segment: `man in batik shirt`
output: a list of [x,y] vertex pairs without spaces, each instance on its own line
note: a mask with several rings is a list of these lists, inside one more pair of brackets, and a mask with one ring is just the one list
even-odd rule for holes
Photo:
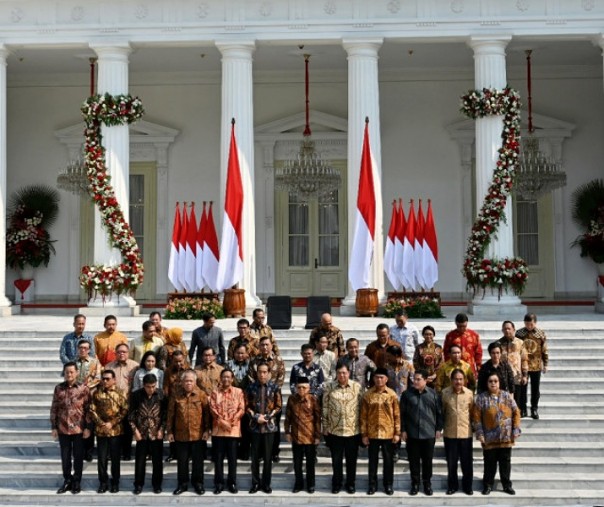
[[194,368],[198,378],[197,384],[206,394],[209,397],[214,390],[220,385],[220,375],[224,367],[216,363],[216,357],[214,349],[208,346],[203,348],[201,354],[202,364]]
[[299,378],[304,378],[308,379],[309,386],[311,394],[320,400],[321,398],[324,386],[324,376],[323,371],[319,365],[313,362],[314,348],[309,344],[303,344],[301,347],[301,355],[303,360],[299,363],[295,364],[292,368],[290,376],[290,390],[292,394],[296,393],[297,386]]
[[316,348],[316,344],[321,337],[326,337],[328,341],[328,350],[331,350],[338,357],[345,355],[344,341],[343,336],[339,328],[332,324],[332,316],[328,313],[324,313],[321,317],[321,321],[320,325],[312,330],[308,341]]
[[367,356],[360,353],[359,341],[355,338],[349,338],[346,342],[346,347],[347,353],[338,360],[338,364],[344,364],[348,367],[350,374],[350,379],[359,383],[364,390],[370,385],[371,375],[375,371],[376,367],[372,360]]
[[250,324],[248,320],[243,318],[238,320],[237,325],[238,336],[235,337],[230,340],[227,351],[227,356],[228,360],[233,360],[235,349],[241,345],[245,346],[249,357],[252,358],[259,354],[258,346],[259,340],[250,334]]
[[265,323],[265,313],[263,309],[258,308],[253,311],[253,320],[250,327],[250,335],[256,339],[257,344],[261,338],[268,337],[270,340],[272,345],[272,349],[275,354],[280,355],[280,351],[273,331],[271,327]]
[[502,323],[502,330],[503,336],[498,340],[501,346],[502,360],[507,362],[512,369],[514,377],[514,398],[518,406],[521,410],[521,417],[527,417],[526,404],[526,394],[524,391],[524,402],[523,399],[523,391],[522,386],[526,385],[528,380],[528,355],[524,347],[524,342],[519,338],[515,338],[515,326],[513,322],[507,320]]
[[[75,362],[78,369],[77,381],[87,386],[92,393],[101,381],[102,368],[100,363],[96,358],[91,358],[89,354],[91,347],[90,341],[83,339],[78,343],[78,357]],[[94,446],[94,433],[90,432],[89,436],[84,439],[85,459],[90,462],[93,458],[92,453]]]
[[461,359],[471,366],[474,376],[476,378],[482,364],[482,359],[483,351],[479,334],[468,328],[468,319],[467,315],[463,313],[458,313],[455,318],[456,329],[447,333],[443,347],[445,361],[450,360],[450,349],[452,345],[456,345],[460,347],[461,351]]

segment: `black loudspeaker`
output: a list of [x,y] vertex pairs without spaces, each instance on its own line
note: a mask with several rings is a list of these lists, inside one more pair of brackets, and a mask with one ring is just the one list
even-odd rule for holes
[[312,329],[320,325],[322,313],[331,313],[330,297],[326,296],[312,296],[307,298],[307,313],[306,311],[307,319],[305,329]]
[[292,305],[290,296],[269,296],[267,302],[267,324],[274,329],[290,329],[292,326]]

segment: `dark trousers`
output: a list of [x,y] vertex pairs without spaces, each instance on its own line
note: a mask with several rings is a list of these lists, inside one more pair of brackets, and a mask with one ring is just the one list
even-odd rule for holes
[[163,440],[156,440],[145,439],[136,442],[135,455],[135,478],[134,483],[135,487],[143,487],[145,482],[146,457],[150,454],[152,461],[152,485],[153,489],[161,488],[163,476],[163,463],[162,459],[163,449]]
[[[82,434],[66,435],[68,434],[59,434],[59,441],[61,454],[62,470],[64,481],[71,481],[80,482],[82,476],[84,453],[84,440]],[[72,455],[73,457],[73,477],[72,474]]]
[[358,435],[347,437],[343,437],[330,434],[327,438],[331,453],[333,474],[332,481],[332,488],[341,489],[343,481],[343,459],[346,458],[346,487],[354,487],[356,480],[356,466],[358,454]]
[[391,439],[369,439],[368,453],[369,463],[368,467],[369,483],[369,488],[377,488],[377,480],[379,453],[381,448],[383,461],[383,484],[385,488],[392,487],[393,483],[394,469],[394,456],[395,446]]
[[448,438],[444,437],[444,442],[448,474],[448,488],[457,491],[459,487],[458,475],[457,471],[458,461],[461,465],[462,475],[462,487],[463,491],[472,491],[473,471],[472,438]]
[[184,487],[188,486],[189,480],[189,458],[192,462],[191,477],[191,482],[193,486],[203,486],[204,480],[204,471],[203,467],[204,459],[204,441],[200,440],[194,441],[175,441],[175,447],[177,462],[177,479],[178,485]]
[[94,448],[95,435],[94,428],[90,431],[90,435],[87,439],[83,439],[84,451],[85,458],[87,456],[93,457],[92,456],[92,455]]
[[526,397],[527,393],[526,390],[526,386],[521,384],[516,384],[514,391],[514,399],[518,407],[522,411],[526,411]]
[[241,437],[238,441],[238,459],[246,461],[250,459],[250,447],[251,439],[250,422],[250,418],[248,414],[245,414],[242,418],[240,423],[241,433]]
[[[538,409],[538,407],[540,396],[540,387],[541,371],[529,371],[528,374],[531,387],[531,409]],[[527,395],[528,391],[528,383],[522,386],[524,393],[524,406],[519,408],[526,410],[526,405],[528,397]]]
[[279,456],[280,450],[281,432],[280,427],[281,415],[280,411],[275,417],[275,424],[278,430],[274,434],[273,444],[272,451],[272,457],[276,457]]
[[[259,433],[251,432],[251,466],[252,486],[270,487],[272,476],[272,457],[273,443],[276,433]],[[262,458],[263,464],[262,479],[260,476],[259,463]]]
[[512,447],[506,448],[483,449],[484,463],[483,486],[489,486],[493,487],[494,479],[499,464],[499,474],[501,483],[503,487],[511,487],[512,484],[510,479],[511,469],[511,457]]
[[307,488],[315,488],[315,472],[316,446],[313,444],[297,444],[292,442],[293,461],[295,477],[295,488],[302,489],[304,485],[303,464],[304,458],[306,461],[306,478]]
[[227,485],[229,486],[237,484],[237,456],[238,438],[232,437],[212,437],[212,447],[215,459],[215,467],[214,482],[215,486],[224,486],[224,459],[227,459],[228,468]]
[[425,483],[430,483],[433,471],[433,458],[435,442],[435,438],[427,439],[421,439],[407,438],[406,447],[409,460],[410,471],[411,479],[413,484],[419,484],[421,480]]
[[105,437],[97,436],[98,458],[98,477],[101,484],[108,484],[108,461],[111,460],[111,483],[115,485],[119,485],[120,475],[121,445],[121,436],[109,437]]
[[124,458],[130,458],[132,454],[132,447],[133,433],[130,425],[126,417],[122,423],[121,448],[121,456]]

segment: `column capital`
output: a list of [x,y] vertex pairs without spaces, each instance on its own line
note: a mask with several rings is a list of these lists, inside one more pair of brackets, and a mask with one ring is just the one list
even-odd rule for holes
[[473,50],[475,54],[505,54],[505,49],[512,39],[512,35],[485,36],[473,36],[468,39],[467,43]]
[[342,45],[348,54],[348,56],[357,56],[376,57],[379,50],[383,44],[384,38],[344,38],[342,41]]
[[117,61],[123,61],[127,62],[129,56],[132,52],[132,48],[128,42],[102,43],[93,43],[95,42],[89,44],[89,46],[97,55],[99,59]]
[[223,57],[230,58],[250,58],[255,50],[256,46],[254,40],[249,40],[247,41],[219,41],[215,42],[216,47],[221,53]]
[[0,43],[0,64],[5,65],[6,65],[7,61],[6,63],[7,58],[11,53],[11,52],[4,44]]

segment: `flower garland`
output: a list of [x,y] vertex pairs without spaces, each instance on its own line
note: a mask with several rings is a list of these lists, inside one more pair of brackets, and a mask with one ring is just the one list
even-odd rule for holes
[[102,144],[101,125],[114,126],[130,124],[140,119],[145,113],[140,99],[125,95],[113,96],[106,94],[90,96],[83,104],[81,110],[86,124],[85,135],[85,160],[89,182],[88,190],[101,215],[101,222],[108,232],[111,246],[117,248],[122,256],[122,263],[116,266],[95,265],[82,267],[79,279],[81,287],[87,291],[89,299],[100,295],[103,301],[114,293],[118,295],[125,293],[133,295],[143,280],[144,269],[140,250],[132,231],[117,200],[106,165],[105,150]]
[[475,293],[481,287],[483,291],[487,288],[497,289],[499,298],[503,291],[510,289],[517,295],[523,292],[528,276],[528,267],[525,261],[518,257],[498,259],[484,259],[485,252],[493,237],[497,232],[501,221],[505,221],[505,207],[513,186],[516,166],[518,162],[520,143],[520,101],[519,94],[507,86],[504,90],[491,89],[471,90],[462,97],[461,112],[470,118],[474,119],[492,115],[503,115],[502,144],[498,151],[498,158],[489,188],[469,238],[462,271],[467,281],[467,287]]

